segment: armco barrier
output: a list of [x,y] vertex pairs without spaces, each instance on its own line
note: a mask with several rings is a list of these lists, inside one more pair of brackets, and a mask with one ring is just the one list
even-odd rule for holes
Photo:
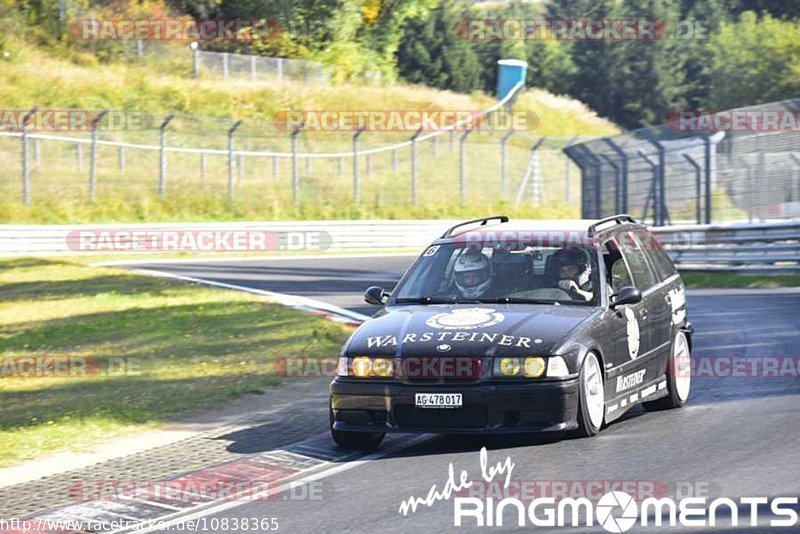
[[[421,249],[458,221],[440,220],[404,221],[372,220],[368,221],[311,221],[183,224],[179,223],[53,226],[7,225],[0,226],[0,256],[60,255],[77,253],[68,247],[67,236],[78,230],[96,230],[109,231],[130,229],[199,231],[206,230],[244,230],[304,234],[318,232],[330,238],[330,245],[327,250],[341,251],[354,250],[372,250]],[[800,272],[800,220],[787,221],[756,223],[738,223],[722,225],[691,225],[654,228],[680,270],[708,271]]]

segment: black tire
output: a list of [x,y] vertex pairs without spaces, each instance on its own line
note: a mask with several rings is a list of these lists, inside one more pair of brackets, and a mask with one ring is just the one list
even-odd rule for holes
[[689,395],[688,391],[682,396],[679,391],[678,382],[684,373],[689,373],[688,379],[690,388],[690,380],[691,368],[682,370],[678,368],[678,364],[676,361],[676,349],[678,349],[680,343],[684,343],[688,354],[689,346],[688,341],[684,332],[679,330],[674,337],[670,350],[670,357],[667,362],[666,371],[668,396],[656,400],[642,403],[642,406],[649,411],[658,411],[679,408],[685,405]]
[[349,450],[355,450],[372,451],[377,449],[380,445],[385,437],[385,433],[356,432],[333,430],[333,414],[332,409],[329,409],[329,418],[331,434],[334,441],[339,447]]
[[[576,432],[578,437],[589,437],[594,436],[599,433],[603,425],[605,411],[605,407],[599,424],[593,423],[589,414],[589,410],[586,393],[586,383],[589,378],[587,375],[587,362],[592,357],[596,365],[596,370],[599,374],[601,396],[602,394],[604,400],[604,380],[601,366],[596,355],[590,352],[584,359],[579,376],[578,401],[578,428]],[[606,405],[603,399],[603,406]]]

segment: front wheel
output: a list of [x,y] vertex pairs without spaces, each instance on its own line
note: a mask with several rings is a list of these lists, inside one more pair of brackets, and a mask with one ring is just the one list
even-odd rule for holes
[[667,396],[658,400],[642,403],[647,410],[660,410],[677,408],[683,406],[689,397],[691,385],[691,359],[688,341],[684,332],[679,330],[673,342],[671,356],[667,366]]
[[597,356],[590,352],[584,360],[579,377],[578,435],[582,437],[588,437],[596,435],[601,429],[604,419],[605,412],[604,381],[602,371]]
[[358,450],[369,451],[376,450],[380,445],[385,437],[385,433],[378,433],[356,432],[335,430],[333,427],[334,418],[332,409],[329,409],[329,415],[330,429],[333,440],[339,447],[350,450]]

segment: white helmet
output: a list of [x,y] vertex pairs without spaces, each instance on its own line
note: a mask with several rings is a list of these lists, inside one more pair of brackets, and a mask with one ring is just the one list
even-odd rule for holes
[[465,298],[472,299],[478,298],[487,290],[491,283],[492,270],[490,261],[484,254],[478,251],[465,251],[459,257],[454,265],[455,279],[455,284],[459,291]]

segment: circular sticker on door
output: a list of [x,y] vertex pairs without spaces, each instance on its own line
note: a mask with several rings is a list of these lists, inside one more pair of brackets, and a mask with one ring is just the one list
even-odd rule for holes
[[504,319],[504,315],[498,312],[494,309],[486,308],[468,308],[453,310],[449,312],[434,315],[427,319],[426,323],[429,327],[441,329],[474,329],[482,327],[489,327],[501,323]]
[[640,329],[634,312],[630,308],[626,307],[624,312],[627,322],[626,331],[627,329],[627,339],[629,354],[631,359],[635,359],[638,355],[640,347]]

